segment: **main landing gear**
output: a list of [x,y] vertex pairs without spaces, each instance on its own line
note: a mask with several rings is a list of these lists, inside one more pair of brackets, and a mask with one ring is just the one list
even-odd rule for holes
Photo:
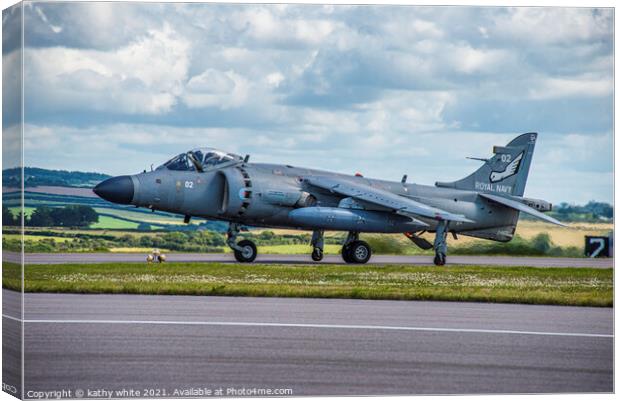
[[447,240],[448,228],[449,222],[444,220],[439,222],[437,226],[435,239],[433,247],[435,251],[434,264],[438,266],[442,266],[446,264],[447,246]]
[[359,233],[355,232],[349,232],[349,233],[342,248],[341,254],[344,261],[348,263],[361,264],[367,263],[370,258],[372,254],[370,246],[364,241],[359,240]]
[[253,241],[247,240],[242,240],[237,243],[236,240],[238,235],[240,231],[240,225],[236,223],[230,223],[227,234],[227,245],[233,250],[235,258],[238,262],[245,263],[250,263],[254,261],[257,255],[257,250],[256,246]]
[[324,255],[324,250],[323,252],[324,244],[324,230],[314,230],[312,235],[311,244],[313,248],[311,255],[312,260],[317,262],[322,260]]
[[[349,233],[342,248],[341,254],[344,261],[348,263],[361,264],[367,263],[372,254],[370,246],[364,241],[359,241],[359,232],[349,232]],[[324,254],[324,230],[314,230],[311,241],[313,249],[311,256],[313,261],[322,261]]]

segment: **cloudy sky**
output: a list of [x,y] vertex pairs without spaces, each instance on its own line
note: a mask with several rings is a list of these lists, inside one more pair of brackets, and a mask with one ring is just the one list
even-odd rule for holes
[[[190,148],[206,145],[248,155],[256,162],[279,162],[397,180],[406,172],[413,182],[425,184],[462,178],[480,164],[464,156],[489,157],[493,145],[503,145],[519,133],[535,131],[540,134],[525,195],[560,202],[613,201],[613,11],[609,9],[424,7],[396,6],[319,6],[114,3],[28,3],[25,9],[25,165],[59,169],[99,171],[111,174],[136,173]],[[6,36],[10,23],[3,21],[5,31],[3,61],[5,70],[20,59]]]

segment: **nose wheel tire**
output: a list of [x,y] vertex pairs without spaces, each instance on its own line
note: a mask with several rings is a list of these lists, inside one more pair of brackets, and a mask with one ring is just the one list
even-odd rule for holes
[[254,261],[257,255],[257,249],[255,245],[252,241],[248,240],[242,240],[236,245],[243,249],[239,250],[234,250],[234,254],[235,258],[238,262],[245,263],[250,263]]
[[317,262],[322,260],[324,255],[323,252],[323,250],[319,248],[314,248],[311,255],[312,260]]
[[434,260],[434,264],[438,266],[441,266],[445,265],[446,261],[446,255],[442,253],[436,253]]
[[364,241],[355,241],[347,245],[343,246],[342,251],[342,256],[344,261],[348,263],[352,263],[361,264],[367,263],[370,258],[372,253],[369,245]]

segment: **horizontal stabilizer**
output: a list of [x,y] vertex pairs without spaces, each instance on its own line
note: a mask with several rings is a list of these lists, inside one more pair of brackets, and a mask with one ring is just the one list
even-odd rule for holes
[[555,219],[533,208],[515,200],[506,198],[501,196],[484,193],[479,193],[479,196],[501,204],[510,208],[523,212],[540,219],[550,223],[566,227],[566,225]]

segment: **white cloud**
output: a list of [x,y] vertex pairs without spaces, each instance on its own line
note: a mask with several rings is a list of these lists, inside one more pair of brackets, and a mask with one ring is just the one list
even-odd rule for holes
[[125,113],[159,114],[168,112],[176,102],[176,98],[181,94],[189,65],[189,42],[180,36],[167,24],[160,30],[150,30],[147,34],[124,47],[111,51],[73,49],[60,47],[26,49],[25,59],[26,95],[33,102],[43,101],[49,109],[78,108]]
[[207,69],[202,73],[190,79],[185,88],[185,92],[183,96],[183,101],[190,107],[194,108],[215,107],[223,109],[238,107],[242,105],[246,102],[251,88],[247,79],[233,71],[227,71],[223,72],[212,69]]
[[607,96],[613,94],[613,80],[610,78],[596,78],[588,76],[562,78],[550,77],[542,79],[537,86],[530,89],[529,94],[532,99],[548,99],[574,97],[596,97]]
[[279,87],[282,82],[285,78],[283,74],[279,72],[273,72],[275,73],[268,74],[266,77],[266,81],[268,85],[275,88]]
[[522,42],[549,44],[569,44],[579,41],[594,41],[607,38],[612,29],[613,20],[612,13],[608,11],[604,12],[588,8],[550,7],[516,7],[500,13],[495,19],[493,33],[502,37]]
[[546,139],[539,147],[541,152],[545,155],[540,162],[544,165],[546,169],[577,171],[583,171],[600,170],[601,166],[600,163],[596,162],[598,158],[603,158],[612,156],[612,150],[609,143],[612,143],[613,137],[611,133],[598,134],[571,133]]
[[481,36],[485,38],[489,38],[488,29],[486,27],[480,26],[478,27],[478,31],[479,31]]
[[[558,182],[569,182],[570,171],[559,167],[572,161],[575,169],[612,170],[613,157],[601,151],[612,140],[607,135],[591,146],[592,152],[581,151],[588,137],[611,131],[613,84],[613,11],[603,9],[432,7],[159,4],[135,3],[130,6],[115,3],[71,4],[40,3],[43,17],[31,9],[31,43],[26,55],[27,108],[36,126],[30,125],[32,149],[48,149],[47,167],[83,168],[93,163],[88,150],[95,147],[105,153],[112,173],[130,172],[195,146],[215,146],[243,154],[251,152],[253,160],[320,167],[348,173],[358,169],[372,176],[398,179],[404,171],[421,184],[460,178],[478,165],[464,156],[486,156],[492,145],[502,145],[517,134],[511,130],[540,130],[540,143],[554,143],[554,147],[538,149],[533,172],[553,167]],[[529,194],[559,200],[568,195],[555,185],[546,186],[547,176],[533,174]],[[588,187],[591,172],[581,174],[575,185]],[[49,24],[62,28],[58,34],[51,34]],[[562,134],[578,136],[558,142]],[[49,133],[62,139],[53,144]],[[66,148],[76,149],[76,154],[67,155]],[[111,112],[116,120],[105,122]]]
[[456,71],[467,74],[482,73],[497,73],[503,65],[508,64],[513,58],[509,51],[492,49],[477,49],[467,45],[458,45],[451,48],[445,49],[450,58],[452,59],[452,63]]
[[438,28],[436,24],[430,21],[417,19],[412,22],[411,27],[418,33],[428,37],[441,38],[444,34],[442,30]]
[[268,47],[273,46],[311,46],[319,44],[335,30],[335,22],[324,19],[311,19],[286,16],[286,8],[268,7],[248,7],[237,13],[231,21],[237,30],[241,32],[257,43]]

